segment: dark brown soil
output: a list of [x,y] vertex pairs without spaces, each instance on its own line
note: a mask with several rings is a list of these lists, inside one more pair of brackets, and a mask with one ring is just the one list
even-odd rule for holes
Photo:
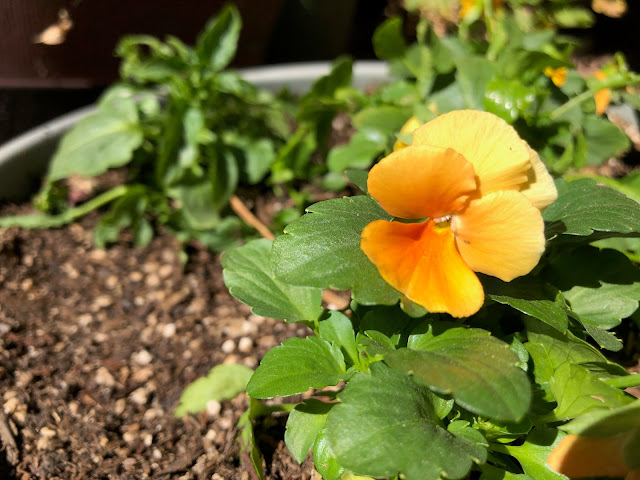
[[[96,249],[90,233],[95,220],[89,219],[59,230],[0,230],[0,406],[0,479],[17,479],[254,479],[252,467],[243,463],[236,440],[238,418],[248,406],[245,394],[199,415],[178,419],[171,415],[185,386],[220,363],[241,363],[253,368],[268,349],[290,336],[308,334],[305,328],[253,315],[248,308],[230,297],[223,283],[219,257],[204,250],[193,252],[184,268],[179,261],[179,244],[168,234],[161,234],[146,248],[133,248],[126,239],[106,250]],[[314,473],[308,462],[299,467],[281,443],[265,445],[267,479],[311,479]],[[275,435],[256,435],[260,438],[282,438],[282,424]]]

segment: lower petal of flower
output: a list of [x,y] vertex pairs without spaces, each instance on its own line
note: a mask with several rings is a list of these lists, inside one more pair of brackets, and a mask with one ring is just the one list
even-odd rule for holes
[[361,249],[376,266],[381,275],[387,282],[414,302],[425,307],[431,312],[448,313],[455,317],[465,317],[476,313],[481,307],[484,301],[484,294],[482,286],[474,272],[467,266],[456,249],[450,226],[438,226],[432,221],[419,224],[407,224],[378,220],[367,225],[362,233]]
[[572,478],[593,477],[623,477],[630,471],[626,466],[622,453],[625,437],[621,436],[601,438],[593,438],[571,434],[563,438],[560,443],[556,446],[547,459],[548,465],[554,470]]
[[512,191],[500,191],[471,202],[465,210],[452,218],[451,225],[458,250],[466,263],[472,270],[497,277],[504,281],[510,281],[517,277],[527,274],[537,265],[545,247],[544,224],[540,211],[521,193]]

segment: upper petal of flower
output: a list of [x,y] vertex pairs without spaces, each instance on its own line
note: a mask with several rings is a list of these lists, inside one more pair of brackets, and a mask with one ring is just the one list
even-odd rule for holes
[[521,193],[530,200],[533,205],[541,210],[545,208],[556,200],[558,195],[553,179],[540,159],[537,153],[528,145],[527,146],[529,153],[529,159],[532,167],[528,172],[528,177],[527,181],[521,188]]
[[362,233],[361,249],[376,266],[381,275],[387,282],[414,302],[425,307],[431,312],[445,312],[457,317],[464,317],[472,315],[480,309],[484,301],[484,294],[482,286],[474,272],[467,266],[456,249],[450,227],[439,227],[432,221],[415,224],[407,224],[378,220],[367,225]]
[[451,227],[455,237],[457,248],[465,262],[472,270],[500,278],[505,282],[529,273],[537,264],[545,248],[544,224],[540,211],[531,204],[521,193],[512,191],[500,191],[472,201],[466,209],[452,218]]
[[384,210],[394,216],[407,219],[418,219],[428,217],[439,217],[460,211],[466,204],[470,195],[476,191],[476,180],[473,166],[461,155],[454,150],[428,146],[409,146],[390,154],[371,169],[368,179],[368,191],[379,203]]
[[450,112],[437,117],[414,131],[413,146],[428,145],[453,149],[464,156],[473,166],[479,181],[478,187],[482,195],[501,190],[518,190],[527,180],[527,174],[531,166],[527,146],[514,129],[503,120],[488,112],[464,110]]

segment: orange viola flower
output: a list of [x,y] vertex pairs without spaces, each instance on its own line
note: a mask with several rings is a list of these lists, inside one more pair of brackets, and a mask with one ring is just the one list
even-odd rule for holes
[[481,272],[508,281],[530,272],[539,261],[545,247],[544,226],[540,211],[557,199],[557,192],[551,177],[537,155],[511,126],[495,115],[485,112],[465,110],[442,115],[413,131],[413,144],[390,154],[371,169],[368,179],[368,192],[389,214],[399,218],[419,221],[414,223],[375,221],[366,226],[362,233],[361,248],[387,282],[411,300],[433,312],[446,312],[456,317],[470,316],[480,309],[484,301],[484,290],[475,272]]
[[640,470],[632,468],[626,464],[623,452],[626,445],[631,442],[632,433],[626,432],[618,435],[603,437],[590,437],[572,434],[565,436],[553,450],[547,459],[547,464],[555,471],[573,478],[596,477],[615,477],[627,480],[640,480]]
[[566,82],[567,76],[567,69],[564,67],[554,68],[547,66],[544,70],[544,75],[550,78],[555,86],[560,87]]
[[[596,105],[596,111],[597,115],[601,115],[605,113],[611,101],[611,91],[609,88],[605,88],[598,91],[594,94],[594,97]],[[600,70],[594,73],[594,78],[601,81],[606,79],[607,75],[602,71]]]

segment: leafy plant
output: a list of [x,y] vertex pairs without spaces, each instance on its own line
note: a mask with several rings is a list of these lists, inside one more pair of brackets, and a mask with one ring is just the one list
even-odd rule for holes
[[[484,295],[477,311],[461,315],[452,307],[429,302],[442,295],[463,301],[470,293],[451,282],[458,293],[441,293],[440,287],[421,282],[419,294],[397,283],[366,247],[366,231],[373,225],[391,220],[389,201],[382,193],[397,181],[394,176],[420,182],[419,165],[435,153],[420,142],[434,141],[423,127],[415,132],[412,145],[401,150],[415,156],[413,177],[399,173],[399,153],[389,155],[369,173],[368,194],[317,203],[273,242],[255,241],[224,253],[225,278],[233,295],[257,310],[279,304],[269,315],[293,321],[292,311],[308,312],[296,319],[312,327],[312,337],[290,339],[268,352],[246,386],[253,406],[260,399],[291,396],[313,390],[312,398],[292,405],[284,441],[299,462],[312,450],[315,467],[326,480],[356,476],[415,479],[462,478],[474,470],[483,478],[566,478],[550,469],[546,459],[565,437],[563,423],[587,415],[600,415],[632,404],[632,398],[621,389],[640,384],[639,378],[606,358],[599,348],[618,351],[623,345],[610,330],[638,309],[640,273],[625,255],[589,246],[592,241],[640,234],[640,204],[590,179],[555,182],[559,198],[542,212],[546,252],[528,274],[510,281],[479,274]],[[320,310],[320,289],[351,290],[351,303],[341,310]],[[454,219],[421,219],[414,223],[395,222],[399,231],[412,225],[426,232],[428,222],[439,222],[440,228],[455,228]],[[384,250],[391,259],[394,247],[404,250],[403,262],[414,262],[411,247],[388,244]],[[397,201],[423,208],[405,185]],[[432,257],[429,263],[448,262],[445,275],[459,275],[446,256]],[[283,303],[281,293],[307,287],[308,295],[288,295]],[[489,117],[483,113],[473,123],[457,123],[467,129]],[[271,284],[256,295],[256,287],[268,278]],[[315,291],[314,311],[307,302]],[[464,133],[455,132],[450,138],[466,138]],[[391,265],[402,276],[400,262]],[[499,146],[490,138],[482,138],[487,144]],[[459,167],[445,175],[458,175]]]
[[[29,228],[51,228],[71,222],[95,209],[108,206],[93,234],[99,247],[115,241],[122,229],[129,228],[137,245],[149,243],[157,227],[169,228],[183,243],[194,239],[216,250],[234,243],[244,234],[241,221],[230,212],[229,203],[239,186],[278,185],[278,193],[292,193],[300,210],[309,203],[303,192],[297,193],[293,181],[312,178],[327,171],[324,162],[310,162],[312,153],[326,151],[327,138],[334,115],[348,105],[339,92],[351,84],[351,61],[346,58],[336,63],[330,74],[317,80],[310,92],[298,101],[285,94],[278,96],[258,89],[236,73],[225,69],[234,58],[242,20],[235,6],[231,3],[209,22],[192,48],[173,36],[162,41],[147,35],[127,36],[120,41],[116,53],[121,59],[121,80],[102,95],[95,113],[81,120],[63,138],[51,162],[45,184],[35,201],[42,214],[0,218],[0,226],[16,225]],[[125,182],[102,192],[77,192],[78,178],[94,177],[126,165]],[[290,131],[295,119],[298,130]]]

